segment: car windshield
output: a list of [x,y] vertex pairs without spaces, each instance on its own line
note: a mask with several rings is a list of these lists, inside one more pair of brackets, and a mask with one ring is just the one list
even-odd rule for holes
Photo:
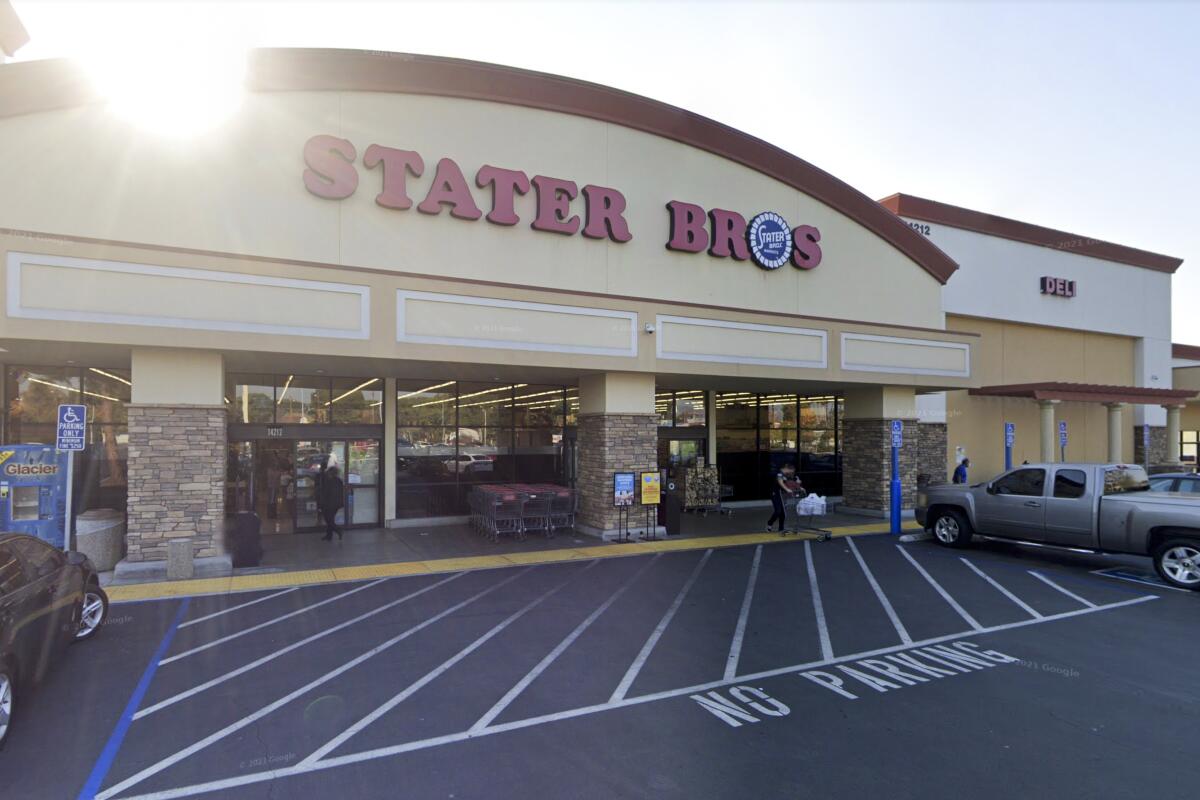
[[1133,465],[1121,465],[1105,468],[1104,495],[1150,491],[1150,482],[1144,467]]

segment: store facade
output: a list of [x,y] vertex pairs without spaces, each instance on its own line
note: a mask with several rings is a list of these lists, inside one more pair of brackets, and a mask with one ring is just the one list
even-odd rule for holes
[[871,514],[885,512],[890,422],[905,422],[901,477],[910,502],[919,475],[942,481],[955,455],[947,439],[954,415],[927,415],[928,404],[983,387],[976,364],[985,333],[948,316],[942,293],[959,265],[928,236],[837,179],[777,148],[680,109],[592,84],[469,61],[346,51],[269,50],[252,53],[246,98],[236,116],[202,137],[167,141],[110,116],[68,64],[41,61],[0,67],[0,146],[26,156],[1,165],[0,240],[6,274],[0,336],[5,372],[5,439],[45,436],[46,408],[71,397],[98,404],[96,485],[120,488],[94,502],[126,504],[128,563],[161,561],[170,538],[190,538],[197,558],[222,560],[224,519],[235,510],[255,510],[271,533],[314,529],[314,473],[334,461],[347,473],[346,524],[365,527],[460,520],[470,488],[481,482],[552,482],[577,487],[580,530],[602,536],[615,531],[611,474],[705,461],[718,465],[734,499],[761,499],[777,466],[792,460],[812,487]]

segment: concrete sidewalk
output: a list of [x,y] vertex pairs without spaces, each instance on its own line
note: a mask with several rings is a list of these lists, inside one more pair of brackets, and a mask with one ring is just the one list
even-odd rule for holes
[[[586,559],[619,557],[647,553],[729,547],[782,541],[781,534],[756,531],[743,519],[725,517],[719,520],[709,517],[688,534],[649,541],[604,542],[567,531],[551,539],[533,536],[523,541],[490,542],[465,526],[445,526],[427,529],[376,529],[348,532],[344,541],[325,542],[317,535],[289,536],[287,542],[265,541],[264,567],[238,571],[227,577],[105,586],[113,603],[170,597],[217,594],[407,575],[416,575]],[[829,515],[823,527],[837,536],[887,532],[887,520],[868,521],[849,515]],[[907,521],[904,531],[920,530],[914,522]],[[801,538],[815,538],[814,534],[800,534]]]

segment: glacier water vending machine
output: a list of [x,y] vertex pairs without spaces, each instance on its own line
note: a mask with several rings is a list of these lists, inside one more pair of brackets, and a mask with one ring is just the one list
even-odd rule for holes
[[52,445],[0,445],[0,531],[30,534],[60,549],[65,547],[70,498],[69,491],[71,453],[58,450]]

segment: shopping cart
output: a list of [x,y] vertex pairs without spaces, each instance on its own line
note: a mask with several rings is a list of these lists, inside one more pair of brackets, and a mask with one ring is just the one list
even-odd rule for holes
[[814,502],[810,495],[806,495],[800,499],[790,498],[785,499],[784,503],[785,521],[780,533],[781,536],[798,535],[802,533],[814,535],[817,541],[825,541],[832,538],[832,532],[826,528],[820,527],[817,523],[823,522],[827,512],[827,507],[823,499],[821,503]]

